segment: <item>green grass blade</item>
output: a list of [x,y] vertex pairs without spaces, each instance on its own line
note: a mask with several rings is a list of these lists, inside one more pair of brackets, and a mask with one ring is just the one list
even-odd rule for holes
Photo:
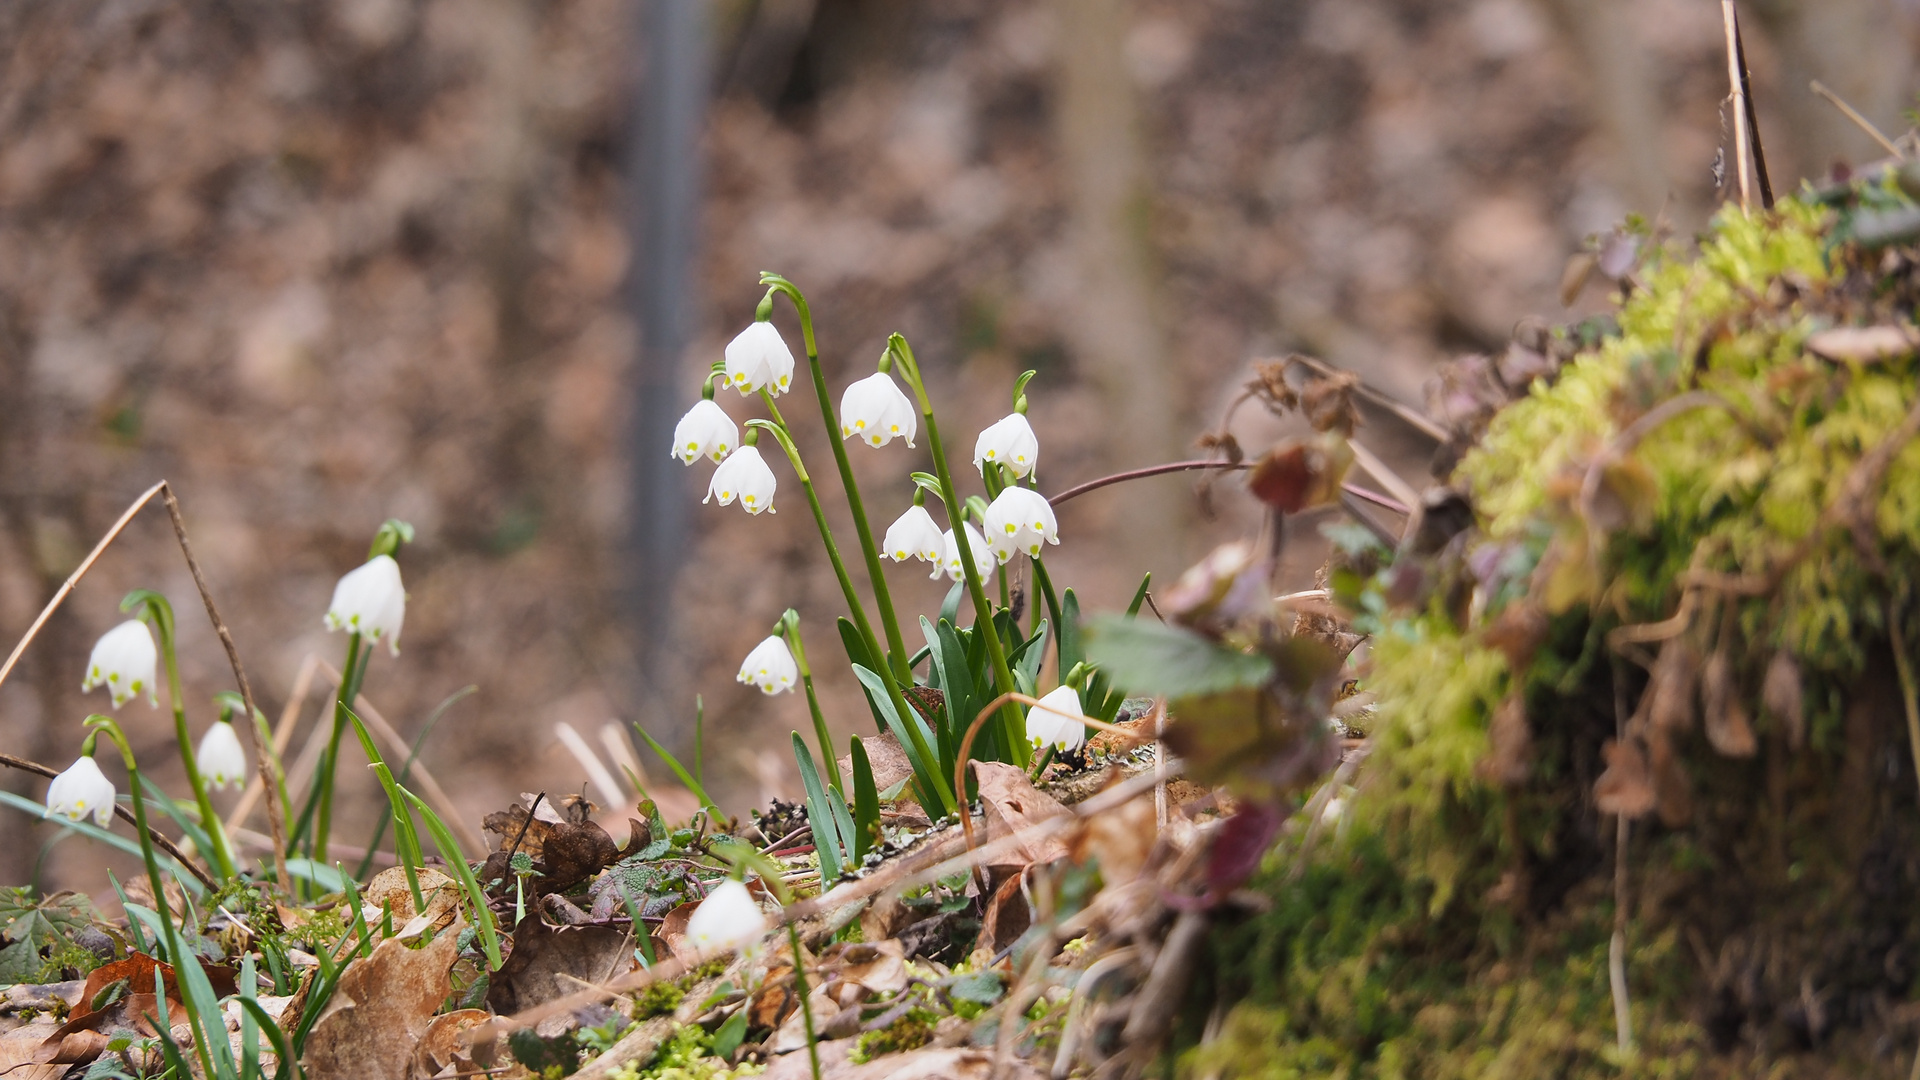
[[837,820],[830,810],[829,796],[820,779],[810,751],[797,731],[792,736],[794,756],[799,767],[806,795],[806,811],[821,869],[823,891],[841,875],[840,851],[841,847]]
[[927,744],[922,723],[917,714],[904,718],[897,716],[880,677],[868,668],[855,666],[855,673],[865,688],[870,702],[882,715],[888,729],[892,731],[908,758],[914,772],[917,797],[926,808],[939,807],[942,815],[952,812],[956,804],[946,782],[942,781],[938,771],[938,760]]
[[711,807],[717,814],[720,810],[696,778],[684,768],[678,760],[650,735],[638,722],[631,725],[649,747],[665,762],[681,783],[699,799],[703,807]]
[[[400,794],[401,790],[385,763],[364,723],[350,708],[340,707],[349,719],[388,799],[396,834],[396,855],[403,869],[416,912],[425,912],[426,904],[418,882],[418,867],[423,860],[411,815]],[[464,857],[456,845],[447,858],[464,862]]]
[[1144,575],[1140,584],[1127,609],[1127,615],[1136,617],[1147,596],[1151,580],[1151,572]]
[[474,920],[481,947],[489,963],[489,971],[498,971],[502,962],[498,938],[484,892],[470,867],[460,853],[457,843],[445,823],[417,796],[403,787],[400,792],[420,814],[449,868],[456,873],[474,909]]
[[853,736],[851,746],[851,761],[855,799],[854,859],[857,863],[862,861],[878,835],[879,813],[879,799],[869,758],[859,737]]

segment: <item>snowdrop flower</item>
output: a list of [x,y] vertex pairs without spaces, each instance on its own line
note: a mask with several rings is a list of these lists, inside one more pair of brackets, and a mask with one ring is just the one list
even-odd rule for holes
[[1046,498],[1034,490],[1010,485],[991,503],[985,513],[984,520],[988,542],[994,554],[1001,563],[1007,562],[1016,551],[1024,551],[1032,557],[1038,557],[1043,542],[1058,545],[1056,518]]
[[152,706],[157,707],[156,684],[157,651],[147,624],[138,620],[128,620],[111,629],[97,641],[91,653],[82,689],[84,693],[99,685],[108,686],[113,704],[116,708],[145,691]]
[[689,465],[702,456],[707,456],[718,464],[740,443],[739,429],[723,409],[712,400],[702,398],[682,417],[675,429],[671,454]]
[[795,365],[794,356],[777,330],[769,322],[755,321],[732,340],[725,349],[725,376],[728,384],[746,396],[767,386],[776,397],[789,388]]
[[107,828],[112,816],[115,798],[115,785],[102,773],[92,756],[80,756],[75,763],[51,781],[46,798],[46,815],[59,814],[77,822],[92,812],[97,826]]
[[913,505],[887,529],[883,544],[883,556],[901,563],[913,557],[936,565],[941,562],[946,542],[942,532],[924,505]]
[[769,928],[768,921],[744,883],[729,878],[713,889],[689,918],[686,929],[687,942],[699,951],[727,951],[757,944]]
[[1026,719],[1026,730],[1028,739],[1036,749],[1050,744],[1063,752],[1078,749],[1086,739],[1085,717],[1077,691],[1071,685],[1063,685],[1039,699],[1039,704],[1029,708]]
[[878,372],[851,384],[844,393],[840,412],[843,440],[858,434],[872,447],[883,447],[895,437],[903,438],[909,447],[913,447],[917,428],[917,414],[911,401],[886,372]]
[[747,655],[736,677],[736,681],[758,686],[764,694],[771,695],[792,689],[798,677],[798,668],[789,647],[782,637],[775,635],[766,638]]
[[1027,419],[1023,414],[1016,412],[991,425],[980,434],[976,443],[974,463],[984,476],[987,464],[1004,464],[1011,467],[1016,477],[1024,478],[1031,474],[1037,463],[1038,447],[1037,439]]
[[224,788],[241,784],[245,778],[246,763],[243,749],[231,722],[221,719],[210,727],[200,743],[196,756],[196,762],[201,775],[215,787]]
[[[940,563],[929,577],[937,579],[944,570],[953,581],[964,581],[965,573],[953,530],[947,530],[943,537],[943,552]],[[991,572],[995,564],[994,555],[982,536],[970,523],[963,523],[970,553],[973,557],[977,574],[983,578]]]
[[404,619],[406,596],[397,562],[389,555],[380,554],[343,576],[337,583],[329,609],[322,620],[329,631],[344,629],[376,642],[385,638],[394,657],[399,653],[398,643]]
[[763,511],[773,512],[772,502],[776,487],[776,477],[756,446],[741,447],[723,461],[713,474],[705,503],[717,496],[721,506],[731,505],[737,497],[748,513],[756,515]]

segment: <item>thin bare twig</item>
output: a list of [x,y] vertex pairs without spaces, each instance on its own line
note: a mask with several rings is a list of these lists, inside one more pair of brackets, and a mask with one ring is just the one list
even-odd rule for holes
[[45,623],[113,541],[125,528],[137,512],[166,487],[166,481],[161,481],[148,489],[129,506],[60,587],[28,629],[0,668],[0,685],[4,682],[29,644],[33,641]]
[[[147,831],[154,844],[203,883],[210,891],[217,891],[220,886],[166,837],[150,826]],[[0,764],[22,771],[36,774],[50,779],[58,777],[59,772],[49,767],[29,760],[0,752]],[[137,819],[129,810],[116,802],[113,809],[116,816],[138,829]]]
[[1410,513],[1412,508],[1420,504],[1420,496],[1410,483],[1402,478],[1366,447],[1357,440],[1349,438],[1347,444],[1354,456],[1355,462],[1384,486],[1392,497],[1408,509],[1404,512]]
[[1752,180],[1748,154],[1748,130],[1746,122],[1746,101],[1734,0],[1722,0],[1721,4],[1725,37],[1730,89],[1729,98],[1733,105],[1734,115],[1735,156],[1741,206],[1743,210],[1750,208],[1752,196]]
[[171,489],[163,479],[159,485],[176,537],[208,616],[226,652],[246,710],[245,723],[237,725],[245,732],[244,738],[254,757],[258,776],[263,785],[266,815],[273,844],[272,854],[276,880],[282,891],[291,892],[291,884],[285,861],[285,830],[284,809],[280,806],[270,760],[261,752],[253,719],[257,706],[232,635],[217,609],[200,566],[192,551],[178,502]]
[[1887,613],[1889,640],[1893,652],[1906,715],[1910,747],[1916,770],[1916,777],[1920,779],[1920,688],[1907,652],[1897,603],[1891,596],[1887,602]]
[[1763,144],[1758,126],[1756,108],[1750,82],[1750,70],[1744,50],[1744,39],[1739,26],[1736,11],[1734,19],[1734,40],[1745,123],[1750,137],[1763,209],[1771,210],[1775,201],[1765,157]]
[[[1437,442],[1444,443],[1451,441],[1451,435],[1444,427],[1421,412],[1362,381],[1354,387],[1362,397],[1386,410]],[[1294,354],[1287,358],[1288,362],[1300,364],[1323,376],[1348,373],[1324,361],[1301,354]]]
[[[308,693],[319,662],[318,657],[310,653],[303,659],[273,735],[273,754],[284,763],[284,756]],[[263,792],[262,780],[257,774],[247,785],[239,801],[227,819],[228,832],[242,825]]]
[[1829,102],[1873,139],[1896,160],[1905,161],[1905,155],[1894,142],[1889,139],[1872,123],[1818,79],[1810,81],[1811,91]]
[[[1239,471],[1253,468],[1253,462],[1232,462],[1214,459],[1196,459],[1145,467],[1099,477],[1068,489],[1047,499],[1055,507],[1078,496],[1113,484],[1175,472],[1205,470]],[[1359,498],[1404,515],[1411,513],[1408,506],[1399,501],[1355,485],[1343,484],[1342,489]]]

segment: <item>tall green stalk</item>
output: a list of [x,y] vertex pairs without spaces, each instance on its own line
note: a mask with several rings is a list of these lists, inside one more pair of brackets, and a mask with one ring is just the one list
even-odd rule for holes
[[855,525],[887,642],[886,662],[891,666],[893,677],[902,683],[910,683],[909,654],[905,646],[881,564],[878,549],[847,454],[837,415],[832,405],[819,358],[809,306],[804,296],[792,282],[778,274],[762,273],[760,283],[788,296],[799,316],[812,383]]
[[325,865],[330,832],[336,768],[342,739],[349,723],[348,713],[360,687],[366,665],[370,660],[374,645],[369,643],[363,651],[359,632],[349,635],[347,655],[337,690],[329,742],[316,772],[315,781],[318,802],[313,839],[308,856]]
[[[966,505],[957,494],[932,406],[911,348],[902,335],[896,333],[889,338],[888,351],[899,363],[904,376],[911,386],[921,410],[940,488],[940,492],[953,534],[964,577],[976,614],[975,631],[983,635],[995,681],[997,694],[1009,694],[1017,690],[1004,647],[994,626],[991,607],[971,551],[965,528]],[[1021,724],[1018,705],[1010,702],[1002,710],[1003,721],[1018,731]],[[1011,752],[1022,757],[1018,764],[1025,765],[1026,741],[1015,739]]]
[[825,761],[828,781],[834,790],[844,792],[832,739],[816,694],[799,627],[798,612],[789,608],[776,628],[776,632],[784,636],[788,643],[801,679],[821,753]]
[[136,589],[122,601],[122,610],[131,613],[137,609],[155,628],[166,673],[178,747],[202,826],[213,850],[205,853],[223,880],[233,878],[237,872],[234,857],[220,818],[214,811],[205,782],[198,768],[197,757],[186,719],[174,637],[174,615],[169,602],[159,593],[145,589]]

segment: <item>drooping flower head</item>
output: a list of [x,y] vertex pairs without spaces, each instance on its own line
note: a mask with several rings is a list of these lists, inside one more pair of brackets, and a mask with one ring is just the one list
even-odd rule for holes
[[[943,536],[942,558],[930,577],[937,579],[943,571],[955,582],[964,580],[965,572],[953,530],[947,530]],[[970,522],[963,523],[969,551],[973,558],[977,575],[983,577],[991,572],[995,564],[993,553],[983,538]]]
[[347,630],[371,641],[386,640],[392,655],[398,656],[398,643],[404,619],[406,596],[397,562],[390,555],[382,554],[373,557],[361,566],[343,576],[336,585],[331,603],[323,621],[328,630]]
[[1036,749],[1051,745],[1062,751],[1071,751],[1081,746],[1086,739],[1085,716],[1077,691],[1071,685],[1063,685],[1039,699],[1039,704],[1029,708],[1026,719],[1027,738]]
[[903,438],[909,447],[914,446],[918,416],[912,402],[886,372],[877,372],[851,384],[844,393],[840,413],[843,440],[857,435],[872,447],[883,447],[895,437]]
[[798,667],[786,642],[780,635],[773,635],[764,639],[747,655],[736,677],[736,681],[757,686],[768,696],[792,689],[798,678]]
[[982,431],[976,443],[974,462],[983,475],[990,464],[1003,464],[1009,466],[1017,477],[1026,478],[1037,465],[1038,447],[1037,439],[1025,415],[1015,411]]
[[745,395],[756,393],[765,385],[776,397],[789,389],[795,365],[794,356],[779,333],[770,322],[756,320],[732,340],[725,349],[725,375],[727,384]]
[[741,447],[721,462],[712,476],[707,497],[703,503],[717,497],[721,506],[730,505],[737,498],[748,513],[756,515],[763,511],[773,512],[773,499],[777,484],[775,476],[756,446],[748,445]]
[[157,707],[156,682],[157,650],[148,626],[140,620],[128,620],[112,628],[97,641],[91,652],[82,688],[84,693],[101,684],[109,689],[113,705],[117,707],[143,692],[149,697],[150,705]]
[[913,505],[888,528],[884,538],[882,556],[901,562],[914,558],[937,565],[941,561],[946,542],[942,531],[924,505]]
[[202,776],[213,786],[221,788],[238,785],[244,782],[246,767],[245,755],[232,723],[224,718],[215,722],[204,735],[196,754],[196,763]]
[[91,813],[99,827],[106,828],[112,819],[115,796],[115,786],[101,771],[92,756],[84,754],[51,781],[46,798],[46,815],[59,814],[77,822]]
[[990,504],[984,515],[985,529],[989,545],[998,561],[1005,564],[1016,552],[1022,551],[1037,558],[1043,543],[1059,544],[1055,516],[1046,498],[1034,490],[1017,486],[1009,486]]
[[701,903],[689,918],[686,929],[687,940],[698,952],[727,951],[756,945],[769,929],[768,920],[745,885],[730,878],[717,886]]
[[675,429],[671,454],[689,465],[702,456],[709,457],[718,464],[740,443],[739,429],[723,409],[712,400],[702,398],[679,421]]

